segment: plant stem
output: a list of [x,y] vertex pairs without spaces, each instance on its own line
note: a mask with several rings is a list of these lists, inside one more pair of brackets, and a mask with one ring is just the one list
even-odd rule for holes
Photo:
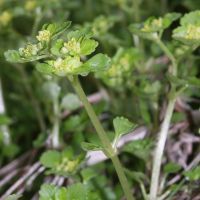
[[174,108],[175,103],[175,99],[171,99],[173,100],[169,100],[164,120],[162,124],[160,134],[159,132],[159,137],[157,145],[155,152],[154,160],[153,165],[152,175],[151,179],[150,196],[150,200],[156,200],[157,198],[158,187],[159,181],[160,171],[162,159],[163,154],[169,128],[170,123]]
[[69,78],[75,90],[83,104],[94,127],[100,139],[106,153],[109,158],[111,159],[116,171],[120,182],[127,200],[134,200],[132,193],[130,189],[128,181],[126,177],[122,166],[117,155],[116,154],[110,142],[108,137],[99,120],[97,116],[87,98],[82,88],[77,76],[73,76],[75,77]]
[[[1,125],[0,128],[1,133],[2,131],[3,137],[3,141],[5,145],[10,145],[11,142],[10,133],[9,127],[6,125]],[[4,115],[5,113],[6,115],[5,105],[3,95],[3,91],[1,79],[0,80],[0,114]]]
[[160,39],[157,39],[156,42],[164,52],[169,58],[171,60],[172,64],[172,70],[171,72],[173,76],[176,76],[177,74],[177,63],[175,57],[173,55],[166,46]]
[[[150,193],[150,200],[157,200],[158,187],[159,183],[159,179],[161,166],[163,154],[169,128],[171,119],[173,112],[176,100],[176,98],[175,97],[171,97],[169,100],[166,111],[165,117],[163,122],[161,126],[161,129],[159,135],[157,146],[155,151],[155,155],[154,157],[152,174],[151,178]],[[178,75],[177,74],[177,65],[176,60],[173,55],[165,45],[159,38],[156,42],[169,58],[171,60],[172,64],[172,69],[171,74],[174,76]],[[174,88],[170,89],[173,90],[174,90]]]
[[59,106],[58,99],[54,100],[53,104],[54,116],[53,127],[51,135],[52,133],[52,144],[53,148],[57,149],[58,148],[60,147],[59,134],[59,115],[60,111],[59,110]]

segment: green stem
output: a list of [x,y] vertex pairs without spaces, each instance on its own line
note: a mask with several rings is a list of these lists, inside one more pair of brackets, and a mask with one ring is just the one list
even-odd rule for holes
[[[165,115],[164,120],[161,126],[161,130],[160,131],[158,140],[154,156],[153,166],[151,179],[150,192],[150,200],[157,200],[157,196],[159,184],[160,171],[161,167],[162,159],[164,151],[164,149],[167,137],[171,119],[173,114],[173,112],[175,105],[176,99],[177,98],[173,97],[169,99],[169,100]],[[176,60],[173,55],[165,45],[159,38],[158,40],[156,40],[157,43],[160,47],[165,53],[168,56],[172,63],[172,72],[171,70],[172,75],[176,76],[177,74],[177,65]],[[174,88],[172,87],[171,91],[173,92]]]
[[[3,124],[3,125],[0,126],[0,130],[3,136],[3,141],[5,145],[10,145],[11,143],[10,131],[8,126]],[[0,80],[0,114],[4,114],[2,115],[6,114],[5,104],[3,95],[3,91],[1,79]]]
[[175,57],[173,55],[166,46],[160,39],[157,39],[156,42],[164,52],[169,58],[171,60],[172,64],[172,72],[171,72],[173,76],[176,76],[177,72],[177,63]]
[[168,106],[166,112],[164,120],[162,124],[160,134],[159,132],[159,137],[156,149],[153,163],[153,167],[151,180],[150,195],[150,200],[155,200],[157,199],[157,195],[159,182],[160,171],[161,167],[162,159],[163,154],[166,141],[169,128],[171,119],[173,112],[175,103],[175,99],[171,99],[173,100],[169,100]]
[[57,98],[56,100],[54,100],[53,106],[54,114],[54,118],[52,132],[52,144],[53,148],[58,149],[60,147],[59,132],[60,125],[58,124],[60,124],[59,117],[60,113],[59,108],[59,103]]
[[87,98],[82,88],[77,76],[75,76],[69,78],[75,90],[83,104],[94,127],[100,139],[106,153],[109,158],[111,159],[116,171],[120,182],[124,192],[127,199],[128,200],[134,200],[132,193],[130,189],[128,181],[126,177],[122,166],[117,155],[112,146],[107,135],[100,122],[97,116]]

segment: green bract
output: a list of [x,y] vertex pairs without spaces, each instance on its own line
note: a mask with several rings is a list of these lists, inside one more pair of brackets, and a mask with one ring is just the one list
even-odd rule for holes
[[178,40],[179,40],[188,45],[193,45],[197,46],[200,45],[200,11],[195,11],[188,14],[184,15],[185,16],[181,18],[180,23],[181,26],[180,26],[173,31],[173,37]]
[[19,49],[18,51],[14,50],[10,50],[5,53],[6,61],[13,62],[19,62],[17,63],[29,62],[44,59],[48,59],[36,65],[36,69],[42,73],[49,74],[54,74],[58,76],[75,75],[81,74],[82,75],[86,75],[90,72],[94,72],[105,69],[109,67],[110,61],[109,57],[103,54],[98,54],[94,56],[84,63],[82,58],[94,52],[99,43],[92,39],[91,40],[92,34],[86,29],[82,29],[74,31],[70,31],[66,36],[67,40],[57,39],[57,36],[64,32],[69,26],[70,22],[59,24],[45,24],[42,29],[38,34],[36,38],[38,42],[34,44],[29,43],[24,47]]
[[148,39],[155,39],[158,37],[158,33],[162,32],[164,30],[169,27],[172,23],[174,21],[178,19],[181,15],[178,13],[169,13],[161,17],[157,18],[153,17],[151,17],[143,23],[138,24],[140,23],[131,24],[129,28],[131,32],[132,32],[135,34],[140,36],[141,37]]

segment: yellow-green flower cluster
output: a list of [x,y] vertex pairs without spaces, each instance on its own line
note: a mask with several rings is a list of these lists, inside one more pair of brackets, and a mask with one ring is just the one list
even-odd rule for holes
[[82,62],[81,62],[79,57],[77,57],[67,56],[67,57],[63,59],[64,58],[58,58],[54,61],[51,63],[53,68],[53,72],[58,75],[63,76],[67,75],[65,74],[70,74],[74,72],[76,69],[77,68],[81,66],[82,64]]
[[73,55],[80,54],[81,49],[81,45],[79,41],[78,41],[74,38],[73,38],[67,42],[65,42],[63,48],[61,50],[62,53],[65,54],[69,53],[69,54]]
[[154,19],[149,23],[144,24],[144,26],[141,30],[141,31],[146,32],[151,32],[152,30],[152,28],[161,28],[163,25],[163,19],[161,18],[157,18],[159,19]]
[[200,26],[195,25],[191,24],[190,23],[187,27],[187,29],[185,38],[191,40],[200,40]]
[[41,42],[49,42],[51,38],[51,34],[49,30],[42,30],[41,32],[40,30],[38,36],[36,36],[37,40]]
[[79,166],[79,161],[78,159],[72,160],[67,159],[69,158],[64,158],[60,164],[56,167],[56,170],[59,172],[63,172],[72,173],[76,171],[78,164]]
[[10,12],[6,11],[4,11],[0,16],[0,27],[2,25],[3,26],[7,26],[11,20],[12,18],[12,14]]
[[124,80],[125,77],[130,73],[132,66],[133,63],[130,61],[131,57],[132,54],[130,54],[127,52],[125,52],[115,60],[113,60],[113,62],[111,66],[108,71],[104,72],[101,77],[102,77],[105,83],[113,87],[118,86],[122,84],[123,84]]
[[20,48],[19,50],[19,54],[23,57],[28,58],[29,57],[36,56],[39,50],[38,46],[35,44],[29,44],[24,47],[25,48]]

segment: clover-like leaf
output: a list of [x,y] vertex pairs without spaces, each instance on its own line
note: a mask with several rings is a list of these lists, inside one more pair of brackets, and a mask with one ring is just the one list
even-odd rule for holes
[[134,155],[135,156],[145,161],[147,160],[150,155],[151,151],[151,149],[153,145],[152,141],[149,139],[142,139],[144,140],[139,140],[131,142],[124,146],[122,150],[125,152],[127,152]]
[[123,117],[117,117],[113,120],[113,124],[115,132],[114,143],[117,143],[117,140],[123,135],[129,132],[135,128],[137,126],[131,122],[127,119]]
[[86,186],[86,185],[79,183],[75,184],[74,184],[68,187],[67,190],[67,195],[66,199],[73,200],[73,199],[76,200],[88,200],[88,195],[89,191],[87,187]]
[[58,187],[54,186],[55,185],[43,184],[39,192],[39,200],[48,200],[46,199],[52,200],[54,199],[56,194],[59,190]]
[[23,61],[20,56],[19,52],[15,50],[9,50],[5,52],[4,55],[6,59],[8,62],[17,63],[23,62]]
[[84,39],[81,43],[80,50],[81,48],[80,53],[82,55],[90,55],[91,53],[95,51],[96,47],[98,46],[98,42],[94,41],[96,40],[88,39]]
[[187,26],[188,24],[199,25],[200,25],[200,18],[199,20],[200,16],[200,10],[195,10],[197,11],[193,11],[184,15],[185,16],[181,18],[180,23],[182,26]]
[[36,68],[40,73],[45,74],[52,74],[53,73],[53,69],[52,66],[51,66],[47,63],[37,63],[36,66]]
[[108,69],[111,63],[111,60],[107,55],[100,53],[98,54],[97,54],[84,63],[81,67],[74,70],[75,73],[78,74],[84,75],[89,73],[92,72],[97,72],[102,71]]
[[97,176],[96,171],[91,168],[85,168],[87,169],[83,169],[81,172],[81,175],[85,183],[86,182],[87,182],[93,178]]
[[50,150],[42,154],[42,157],[41,155],[40,160],[41,164],[42,164],[46,167],[52,168],[50,167],[56,167],[61,161],[61,155],[58,151]]

